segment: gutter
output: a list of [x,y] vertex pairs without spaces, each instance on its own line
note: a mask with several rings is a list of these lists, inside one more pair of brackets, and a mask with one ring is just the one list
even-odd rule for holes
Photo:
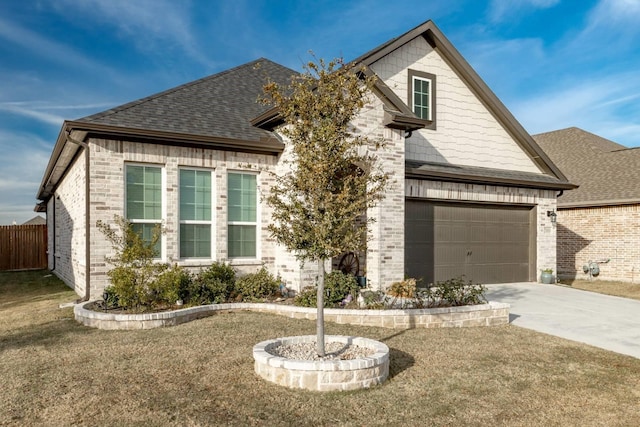
[[90,242],[91,231],[90,200],[90,153],[89,146],[86,142],[76,140],[70,136],[73,128],[67,129],[66,141],[80,146],[83,148],[85,155],[85,296],[78,302],[84,302],[90,300],[90,284],[91,262],[90,251],[91,247]]

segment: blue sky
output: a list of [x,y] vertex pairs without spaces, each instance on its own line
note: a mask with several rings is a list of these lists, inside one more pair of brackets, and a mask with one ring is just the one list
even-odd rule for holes
[[0,4],[0,224],[21,223],[36,215],[32,210],[45,167],[63,120],[80,118],[264,56],[298,71],[312,49],[318,57],[352,59],[431,18],[531,134],[576,126],[631,147],[640,145],[640,0],[414,0],[330,0],[324,1],[206,0],[2,0]]

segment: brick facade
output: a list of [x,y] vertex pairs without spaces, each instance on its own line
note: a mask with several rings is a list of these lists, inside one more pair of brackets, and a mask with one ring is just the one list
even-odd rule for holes
[[608,263],[600,264],[600,273],[597,280],[615,280],[640,283],[640,204],[625,205],[568,209],[559,209],[558,214],[558,274],[560,278],[571,278],[585,279],[590,276],[583,271],[583,267],[588,261],[610,259]]
[[48,260],[49,268],[79,295],[84,295],[86,279],[86,204],[85,193],[86,173],[85,158],[86,152],[83,151],[70,166],[64,179],[58,187],[53,197],[48,201],[47,206],[48,243],[49,247]]

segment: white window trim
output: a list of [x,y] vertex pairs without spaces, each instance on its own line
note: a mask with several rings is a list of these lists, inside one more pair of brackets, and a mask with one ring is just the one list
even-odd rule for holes
[[416,107],[414,103],[416,90],[415,85],[416,80],[424,81],[428,82],[429,88],[428,98],[429,102],[427,108],[428,106],[428,116],[425,120],[433,121],[433,80],[429,78],[421,77],[413,75],[412,78],[412,93],[413,97],[411,103],[412,101],[412,108],[414,112]]
[[[166,170],[165,165],[153,163],[125,162],[123,172],[123,183],[124,205],[123,210],[125,219],[133,224],[157,224],[161,225],[166,222],[167,202],[166,191],[167,187],[166,176]],[[140,166],[161,168],[161,220],[151,220],[129,219],[127,212],[127,187],[126,170],[128,166]],[[155,261],[166,262],[167,256],[167,244],[165,234],[163,233],[160,238],[161,253],[159,258],[154,258]]]
[[[228,169],[226,175],[227,175],[225,185],[227,198],[226,198],[227,230],[226,249],[227,257],[232,265],[238,265],[246,262],[249,264],[254,263],[262,259],[261,219],[262,211],[260,201],[260,173],[255,171]],[[228,174],[235,174],[256,175],[256,222],[234,221],[229,221],[228,212]],[[232,257],[229,255],[228,236],[228,229],[229,225],[255,225],[256,229],[256,257]]]
[[[187,263],[203,261],[214,261],[216,258],[216,211],[216,177],[214,169],[183,166],[178,168],[178,190],[177,211],[178,224],[177,237],[178,255],[181,262]],[[206,171],[211,174],[211,221],[191,220],[181,220],[180,217],[180,171],[184,170]],[[180,238],[180,224],[210,225],[211,235],[211,242],[210,257],[181,257]]]

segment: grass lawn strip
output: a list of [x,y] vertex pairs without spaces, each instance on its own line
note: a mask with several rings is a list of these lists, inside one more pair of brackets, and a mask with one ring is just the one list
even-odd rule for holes
[[72,308],[58,309],[59,304],[77,298],[71,290],[40,272],[0,274],[0,425],[296,425],[499,425],[519,426],[542,425],[640,425],[640,360],[512,326],[401,331],[327,323],[327,334],[362,336],[382,341],[391,348],[390,379],[382,386],[355,392],[318,393],[287,389],[264,381],[253,373],[252,346],[257,342],[281,336],[314,334],[316,322],[250,312],[225,313],[170,328],[138,331],[104,331],[83,327],[72,320]]
[[564,280],[560,283],[577,289],[579,289],[609,295],[633,299],[640,300],[640,284],[636,283],[595,280],[591,281],[587,280],[580,280],[566,281]]

